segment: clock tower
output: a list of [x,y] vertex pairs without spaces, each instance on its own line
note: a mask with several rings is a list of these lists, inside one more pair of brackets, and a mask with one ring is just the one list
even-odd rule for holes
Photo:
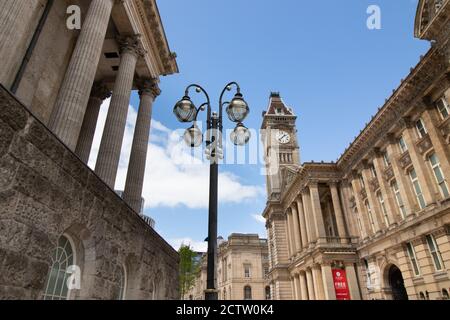
[[267,111],[263,112],[262,135],[262,140],[265,152],[266,172],[266,184],[269,199],[275,200],[281,191],[283,180],[283,171],[288,170],[297,170],[300,165],[300,159],[299,146],[297,138],[296,120],[297,118],[292,108],[287,107],[281,98],[280,93],[272,92],[270,96],[269,103]]

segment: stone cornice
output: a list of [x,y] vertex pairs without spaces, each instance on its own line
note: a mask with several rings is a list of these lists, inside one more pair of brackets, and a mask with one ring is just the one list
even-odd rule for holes
[[440,54],[436,48],[432,48],[421,60],[417,66],[411,71],[406,80],[402,81],[400,86],[387,101],[366,127],[354,141],[341,157],[338,161],[338,166],[342,171],[347,172],[359,164],[361,160],[365,158],[368,152],[376,145],[378,141],[387,139],[389,134],[399,123],[399,119],[403,118],[408,112],[422,102],[424,92],[429,88],[431,82],[430,79],[439,79],[441,75],[446,73],[445,62],[444,57]]

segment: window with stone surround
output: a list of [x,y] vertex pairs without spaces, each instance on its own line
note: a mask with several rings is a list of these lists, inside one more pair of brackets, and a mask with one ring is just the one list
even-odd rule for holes
[[244,289],[244,300],[252,300],[252,288],[249,286],[245,286]]
[[419,138],[422,139],[424,137],[428,134],[427,129],[426,129],[424,121],[421,118],[416,121],[416,130]]
[[399,139],[398,143],[401,151],[401,153],[405,153],[408,149],[408,148],[404,139],[402,135]]
[[377,193],[377,197],[381,208],[386,226],[387,227],[389,227],[390,223],[387,210],[386,207],[385,201],[382,193],[380,192],[382,191],[378,191]]
[[364,203],[366,208],[369,219],[369,220],[371,227],[372,232],[375,233],[375,225],[372,213],[372,210],[370,204],[368,200],[367,199]]
[[436,181],[440,190],[441,194],[442,195],[444,199],[450,197],[449,189],[442,170],[439,160],[436,154],[432,153],[428,158]]
[[372,164],[371,163],[370,168],[371,174],[373,178],[376,178],[377,177],[377,173],[374,165]]
[[365,189],[365,183],[362,175],[360,173],[358,176],[361,186],[361,188]]
[[246,278],[250,278],[251,276],[251,265],[249,264],[244,264],[244,277]]
[[450,108],[447,102],[444,98],[442,98],[438,100],[436,104],[437,109],[440,115],[443,120],[447,118],[450,114]]
[[391,188],[395,196],[396,202],[400,212],[402,219],[405,219],[406,215],[406,211],[402,197],[400,191],[398,184],[396,180],[393,180],[391,183]]
[[426,204],[421,187],[415,170],[414,168],[409,171],[409,173],[410,179],[418,202],[421,209],[424,209],[426,206]]
[[420,276],[420,269],[418,264],[415,250],[413,245],[411,244],[413,243],[408,243],[406,244],[408,256],[410,260],[411,265],[415,276]]
[[386,168],[390,166],[391,164],[389,155],[387,151],[383,152],[383,161]]
[[52,263],[49,274],[44,295],[44,300],[67,300],[69,296],[69,289],[67,285],[67,281],[70,275],[68,271],[69,267],[74,265],[75,260],[74,257],[74,250],[69,240],[66,236],[61,236],[58,241],[57,249],[55,249],[51,258]]
[[426,236],[426,238],[427,242],[430,253],[433,260],[434,266],[436,271],[440,271],[443,270],[443,263],[440,251],[438,246],[433,235],[430,234]]
[[126,298],[127,277],[126,269],[125,267],[122,267],[120,271],[119,288],[119,293],[117,299],[118,300],[125,300]]

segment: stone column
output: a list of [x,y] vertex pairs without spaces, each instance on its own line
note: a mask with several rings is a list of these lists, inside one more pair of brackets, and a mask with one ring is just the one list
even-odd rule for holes
[[312,272],[313,278],[314,288],[316,299],[317,300],[325,300],[325,294],[324,290],[322,274],[320,265],[314,265],[312,268]]
[[369,203],[371,210],[371,215],[373,220],[374,228],[374,233],[376,234],[380,232],[381,232],[380,221],[382,221],[382,219],[379,215],[380,211],[381,211],[378,204],[378,200],[374,194],[370,186],[371,175],[370,171],[366,165],[365,165],[361,173],[365,184],[365,188],[367,196],[367,199]]
[[426,204],[429,205],[436,202],[435,194],[440,191],[436,191],[436,183],[431,179],[433,178],[429,173],[425,165],[426,165],[416,145],[414,137],[414,133],[415,127],[408,121],[410,120],[406,120],[406,128],[403,133],[403,136],[408,147],[408,151],[414,168],[416,172],[422,191]]
[[292,255],[291,248],[290,227],[289,229],[288,215],[286,213],[285,226],[286,242],[287,242],[288,260],[290,259]]
[[384,178],[384,171],[385,171],[383,163],[382,156],[378,150],[375,150],[375,154],[373,162],[375,169],[379,174],[378,180],[380,185],[380,190],[383,196],[387,212],[388,220],[389,218],[390,225],[395,224],[397,220],[394,214],[395,208],[396,208],[395,203],[396,200],[392,198],[396,196],[391,192],[388,182]]
[[342,237],[346,238],[348,235],[345,227],[345,223],[341,206],[338,191],[336,182],[331,182],[330,184],[330,188],[332,197],[332,201],[337,225],[338,232],[340,237]]
[[361,296],[358,283],[355,267],[354,265],[346,265],[345,267],[347,278],[348,285],[351,299],[354,300],[362,300]]
[[[17,58],[22,59],[22,49],[26,50],[27,44],[22,44],[23,40],[18,36],[27,29],[22,25],[28,24],[31,14],[39,5],[39,1],[35,0],[2,0],[0,3],[0,57],[2,57],[2,64],[0,68],[0,83],[10,90],[14,78],[14,74],[19,66],[16,62]],[[16,52],[20,45],[20,53]],[[24,36],[23,38],[29,38]]]
[[121,59],[119,69],[115,83],[112,97],[99,150],[95,171],[104,182],[114,189],[120,157],[129,106],[132,87],[137,59],[142,52],[139,42],[138,37],[128,37],[119,39],[121,46]]
[[78,39],[57,98],[49,124],[50,129],[72,150],[75,150],[94,79],[102,50],[106,32],[114,2],[114,0],[91,0],[87,13]]
[[294,274],[291,279],[293,292],[293,299],[296,300],[300,300],[298,294],[298,284],[296,275]]
[[353,191],[354,195],[359,218],[361,225],[361,233],[362,231],[361,238],[364,240],[368,238],[369,236],[368,230],[370,230],[370,227],[368,221],[367,215],[362,214],[365,212],[365,207],[361,199],[360,192],[361,188],[359,180],[356,176],[354,176],[351,184]]
[[[435,153],[439,159],[444,175],[444,177],[448,182],[450,178],[449,176],[450,172],[450,149],[444,138],[440,132],[437,127],[439,120],[435,106],[431,105],[422,115],[422,119],[424,120],[428,133],[433,145]],[[433,108],[434,110],[429,109]]]
[[306,279],[308,291],[309,300],[316,300],[315,292],[314,289],[313,278],[311,269],[307,269],[306,272]]
[[[413,204],[417,202],[409,187],[410,183],[409,177],[406,176],[403,170],[399,167],[398,160],[400,154],[397,140],[393,136],[388,136],[389,142],[387,147],[387,151],[391,158],[391,163],[392,169],[394,173],[395,179],[398,185],[400,193],[406,213],[406,217],[414,214],[413,209],[414,205]],[[401,214],[400,209],[398,209],[400,216]]]
[[292,214],[291,210],[288,209],[287,214],[288,227],[289,237],[289,241],[291,250],[291,257],[296,255],[297,249],[296,250],[295,240],[293,232]]
[[300,272],[299,277],[300,281],[300,285],[301,293],[302,300],[309,300],[308,294],[308,290],[306,277],[306,273],[304,272]]
[[300,226],[301,232],[300,230],[302,245],[305,250],[308,246],[309,241],[308,240],[307,229],[303,205],[300,199],[297,198],[296,203],[299,219]]
[[291,206],[292,214],[293,220],[292,218],[293,226],[294,237],[296,249],[296,253],[300,253],[302,250],[302,244],[301,240],[300,231],[299,218],[296,206],[296,205],[295,201]]
[[296,290],[296,300],[303,300],[302,295],[300,279],[299,274],[294,274],[294,278]]
[[149,139],[152,114],[152,105],[155,98],[161,93],[155,81],[144,81],[140,86],[139,94],[141,99],[137,118],[130,158],[127,175],[124,194],[123,198],[137,213],[141,213],[142,195]]
[[305,215],[305,219],[308,237],[309,247],[312,247],[313,245],[317,240],[316,232],[315,231],[313,214],[311,206],[311,199],[309,191],[306,187],[305,189],[302,190],[302,197],[303,207]]
[[89,100],[88,104],[81,129],[75,152],[80,158],[84,163],[88,163],[93,141],[98,120],[98,117],[101,105],[103,101],[111,96],[111,91],[101,83],[95,83],[91,91],[91,96]]
[[324,288],[325,298],[327,300],[336,300],[336,292],[334,287],[334,283],[331,266],[328,264],[322,264],[321,267],[323,284]]
[[315,229],[318,242],[326,242],[326,235],[323,217],[320,201],[319,191],[317,182],[311,182],[309,186],[310,190],[312,210],[315,224]]
[[347,229],[350,237],[356,237],[361,236],[359,230],[357,219],[355,216],[353,209],[350,204],[351,193],[350,188],[351,190],[350,184],[347,180],[343,180],[341,184],[340,192],[341,198],[343,201],[343,210],[346,217],[347,225]]

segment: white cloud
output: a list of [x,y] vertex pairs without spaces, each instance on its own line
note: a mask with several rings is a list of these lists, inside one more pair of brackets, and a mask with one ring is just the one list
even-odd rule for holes
[[265,225],[266,221],[266,220],[262,215],[258,214],[253,214],[251,215],[253,219],[260,223]]
[[192,250],[199,252],[207,252],[207,242],[195,241],[190,238],[176,238],[178,239],[173,239],[169,240],[170,245],[176,250],[178,251],[182,244],[183,245],[188,245],[190,246]]
[[[200,161],[201,150],[197,152],[196,157],[191,157],[191,149],[180,143],[180,134],[171,130],[158,121],[153,120],[147,160],[143,194],[146,208],[186,206],[191,209],[207,208],[209,199],[208,195],[209,183],[209,164]],[[239,177],[229,172],[220,172],[219,177],[219,202],[224,203],[239,203],[262,196],[265,192],[261,186],[247,185],[242,184]],[[135,109],[130,106],[128,116],[115,188],[123,191],[125,183],[137,114]],[[94,168],[110,101],[108,98],[101,106],[97,128],[89,163],[90,167]]]

